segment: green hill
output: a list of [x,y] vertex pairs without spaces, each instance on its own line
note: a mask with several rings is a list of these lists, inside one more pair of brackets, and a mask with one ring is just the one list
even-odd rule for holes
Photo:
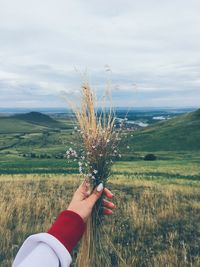
[[169,120],[157,123],[142,130],[134,132],[136,133],[130,138],[130,142],[132,146],[135,151],[183,151],[200,150],[200,109],[196,110],[196,111],[179,116]]
[[0,120],[0,132],[1,134],[4,133],[8,134],[13,133],[25,133],[23,132],[29,133],[36,132],[40,132],[46,129],[47,128],[39,125],[35,125],[31,123],[15,118],[11,117],[1,117]]
[[55,128],[66,128],[66,125],[58,121],[53,119],[49,116],[38,112],[32,112],[24,114],[19,114],[8,117],[0,117],[0,133],[24,133],[22,132],[28,133],[46,131],[44,130]]
[[13,118],[19,119],[25,121],[29,123],[35,124],[47,127],[53,127],[62,128],[63,126],[62,124],[49,116],[41,113],[39,112],[28,112],[30,113],[22,114],[18,114],[13,116]]

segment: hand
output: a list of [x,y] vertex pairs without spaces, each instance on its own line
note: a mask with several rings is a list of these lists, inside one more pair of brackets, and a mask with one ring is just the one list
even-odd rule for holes
[[[92,210],[97,200],[99,199],[103,192],[105,192],[104,193],[106,197],[112,199],[113,195],[110,190],[106,189],[108,188],[103,188],[103,184],[101,183],[95,188],[91,195],[90,196],[89,189],[89,183],[85,180],[79,187],[74,194],[74,195],[70,204],[69,205],[68,210],[74,211],[76,213],[80,215],[84,222],[86,222],[92,212]],[[111,202],[104,199],[103,200],[102,202],[104,207],[103,210],[103,214],[108,215],[112,214],[114,212],[111,210],[117,207]]]

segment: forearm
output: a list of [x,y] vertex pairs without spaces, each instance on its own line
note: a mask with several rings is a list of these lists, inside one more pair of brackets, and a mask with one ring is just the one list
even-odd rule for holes
[[71,260],[70,254],[73,249],[82,236],[85,228],[85,224],[79,215],[71,211],[65,211],[60,213],[60,214],[55,222],[49,230],[48,233],[43,233],[34,235],[29,237],[24,243],[20,249],[16,257],[12,267],[30,267],[34,266],[41,267],[58,267],[56,266],[66,267],[70,266]]

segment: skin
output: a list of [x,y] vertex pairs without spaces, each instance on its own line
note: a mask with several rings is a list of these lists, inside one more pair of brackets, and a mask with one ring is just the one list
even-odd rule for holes
[[[110,190],[106,188],[102,188],[102,189],[99,193],[97,190],[98,187],[94,189],[94,190],[91,195],[89,192],[89,183],[85,180],[79,187],[74,194],[70,204],[69,205],[68,210],[74,211],[76,213],[80,215],[84,222],[86,222],[92,212],[92,210],[96,202],[100,197],[103,193],[108,199],[112,199],[113,195]],[[104,208],[103,209],[103,213],[106,215],[111,215],[116,207],[113,203],[105,199],[103,199],[103,204]]]

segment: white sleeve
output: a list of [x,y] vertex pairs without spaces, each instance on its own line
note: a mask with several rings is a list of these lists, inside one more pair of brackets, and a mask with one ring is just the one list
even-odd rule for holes
[[22,246],[18,252],[16,257],[13,263],[12,267],[69,267],[72,261],[71,256],[67,250],[60,241],[51,235],[47,233],[42,233],[33,235],[26,239]]

